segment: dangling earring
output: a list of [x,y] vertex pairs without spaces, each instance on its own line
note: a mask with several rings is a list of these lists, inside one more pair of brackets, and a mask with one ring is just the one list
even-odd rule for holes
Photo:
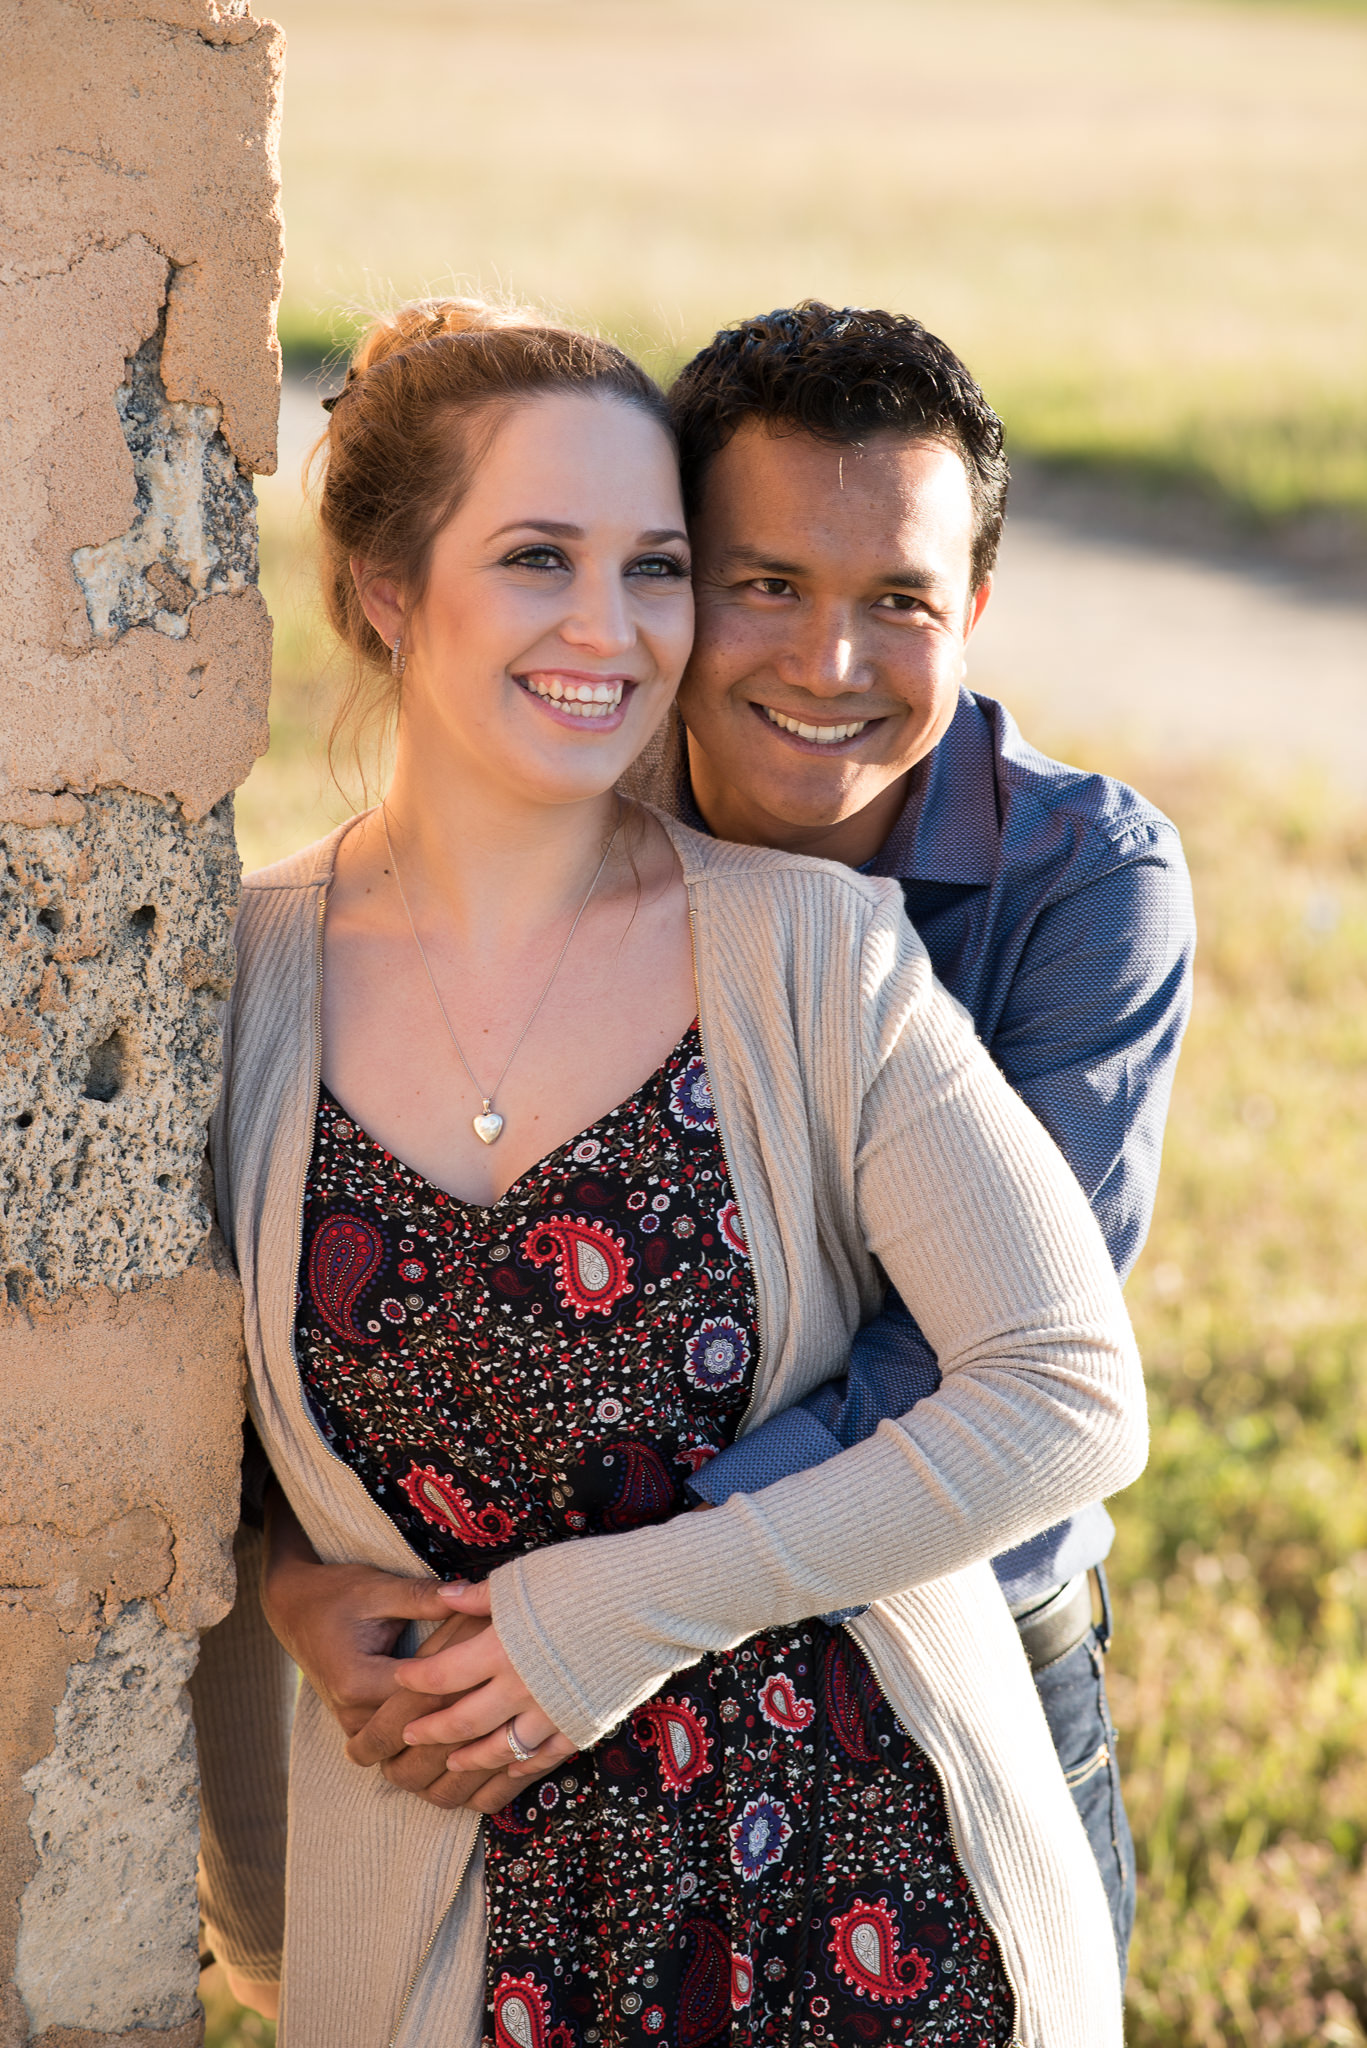
[[394,679],[401,682],[407,665],[407,657],[401,653],[402,640],[401,635],[395,637],[391,649],[391,672]]

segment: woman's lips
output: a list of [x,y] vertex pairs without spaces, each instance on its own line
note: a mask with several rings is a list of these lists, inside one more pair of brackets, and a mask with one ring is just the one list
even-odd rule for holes
[[600,729],[612,729],[620,722],[629,694],[636,686],[632,679],[622,676],[604,677],[569,671],[548,671],[528,672],[516,678],[522,688],[538,700],[545,709],[567,725],[580,727],[590,724]]

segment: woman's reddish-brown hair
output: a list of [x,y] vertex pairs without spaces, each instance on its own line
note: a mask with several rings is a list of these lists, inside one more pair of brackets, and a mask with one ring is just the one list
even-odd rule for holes
[[359,758],[359,730],[377,717],[385,724],[398,708],[399,688],[390,673],[390,652],[365,615],[352,572],[352,561],[364,562],[366,577],[385,577],[402,589],[406,610],[422,603],[436,537],[458,509],[476,466],[507,411],[521,401],[558,391],[608,394],[642,409],[672,438],[666,402],[656,383],[616,345],[552,322],[530,309],[497,307],[469,298],[426,298],[377,316],[355,346],[342,390],[329,404],[330,426],[312,455],[322,544],[321,579],[326,614],[351,658],[351,677],[334,721],[330,754],[342,730],[352,727]]

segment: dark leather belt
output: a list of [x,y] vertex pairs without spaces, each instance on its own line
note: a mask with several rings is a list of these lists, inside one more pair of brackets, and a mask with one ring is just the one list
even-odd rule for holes
[[1031,1670],[1037,1671],[1058,1661],[1087,1637],[1093,1626],[1090,1575],[1085,1573],[1066,1584],[1040,1606],[1017,1618],[1017,1625]]

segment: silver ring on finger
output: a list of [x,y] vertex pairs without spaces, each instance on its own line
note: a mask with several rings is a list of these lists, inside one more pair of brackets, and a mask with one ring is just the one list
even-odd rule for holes
[[508,1746],[516,1760],[523,1762],[530,1760],[535,1753],[534,1749],[526,1747],[519,1738],[516,1731],[516,1721],[514,1717],[505,1724],[505,1735]]

